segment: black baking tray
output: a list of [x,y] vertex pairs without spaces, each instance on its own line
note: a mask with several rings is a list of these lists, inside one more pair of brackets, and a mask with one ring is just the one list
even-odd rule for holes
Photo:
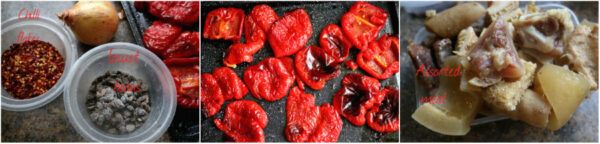
[[[190,142],[199,141],[199,109],[189,109],[178,107],[172,122],[168,129],[168,132],[171,137],[171,141],[184,142]],[[134,6],[133,1],[121,1],[122,6],[127,20],[130,28],[132,32],[137,45],[145,47],[142,36],[146,29],[155,21],[159,19],[151,15],[146,12],[138,11]],[[197,31],[200,29],[197,26],[200,24],[193,24],[189,26],[183,27],[184,30]]]
[[[304,8],[308,14],[312,24],[313,32],[306,45],[318,45],[318,37],[324,27],[330,24],[336,24],[340,26],[342,15],[347,12],[354,2],[243,2],[229,2],[201,2],[201,21],[205,19],[207,13],[215,9],[220,8],[232,7],[244,10],[246,16],[255,5],[266,4],[272,7],[279,17],[296,8]],[[268,124],[264,129],[265,141],[270,142],[287,142],[284,132],[286,124],[285,104],[287,100],[287,96],[279,100],[272,102],[255,99],[249,92],[243,99],[257,102],[264,109],[268,116]],[[399,142],[399,132],[385,133],[378,133],[366,125],[360,126],[352,125],[349,121],[342,117],[343,121],[343,127],[339,137],[338,142]],[[228,40],[212,40],[201,38],[201,73],[211,73],[216,68],[225,66],[222,61],[226,50],[233,42]],[[305,93],[309,93],[315,95],[315,105],[321,105],[325,103],[332,103],[333,96],[340,88],[342,78],[349,73],[369,74],[359,68],[353,71],[341,64],[341,73],[335,78],[326,82],[325,87],[318,91],[314,90],[307,86]],[[211,117],[201,116],[201,142],[218,142],[223,141],[223,132],[217,129],[213,121],[216,118],[223,118],[225,107],[234,100],[229,100],[222,105],[220,111],[215,115]],[[387,33],[399,34],[399,17],[398,2],[368,2],[383,9],[390,15],[384,27],[380,32],[380,36]],[[253,55],[253,62],[238,64],[237,68],[232,69],[241,78],[245,69],[252,65],[254,65],[267,58],[275,56],[268,42],[266,42],[263,48]],[[385,80],[380,80],[381,87],[392,87],[399,89],[400,78],[399,74],[396,74]],[[348,60],[355,60],[359,50],[352,47]],[[204,23],[201,22],[201,28],[204,28]]]

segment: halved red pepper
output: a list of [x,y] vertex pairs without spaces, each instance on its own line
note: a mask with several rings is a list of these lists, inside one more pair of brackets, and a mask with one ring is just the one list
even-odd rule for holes
[[[224,102],[225,101],[222,94],[222,90],[220,88],[216,79],[209,73],[203,73],[201,76],[201,101],[202,105],[201,109],[203,114],[208,117],[210,117],[214,115],[220,110],[221,106]],[[179,98],[179,94],[178,97],[178,104],[182,106],[189,106],[183,104],[187,103],[191,103],[187,101],[191,100],[189,99]]]
[[306,45],[307,42],[312,33],[312,27],[309,16],[304,9],[300,8],[287,13],[280,19],[274,23],[272,25],[268,33],[268,37],[269,43],[273,50],[276,57],[281,57],[293,55]]
[[380,93],[379,89],[380,85],[378,80],[374,78],[367,76],[359,74],[351,73],[353,74],[348,74],[343,78],[341,83],[342,85],[340,90],[334,94],[333,105],[336,110],[344,117],[349,120],[353,124],[359,126],[364,125],[366,120],[365,115],[368,109],[372,108],[374,104],[381,100],[382,95]]
[[266,113],[259,104],[253,101],[245,100],[239,100],[231,103],[227,106],[225,112],[223,120],[218,119],[214,119],[213,123],[214,122],[217,128],[225,133],[224,137],[226,137],[236,142],[265,142],[263,128],[267,126],[268,121],[268,117]]
[[293,84],[294,80],[292,77],[292,73],[288,71],[283,63],[277,58],[272,57],[266,59],[255,65],[248,67],[244,72],[243,78],[253,96],[258,99],[264,99],[269,101],[273,101],[278,100],[284,97],[288,92],[291,85]]
[[194,57],[192,58],[175,58],[167,59],[163,61],[170,71],[174,80],[176,84],[178,105],[187,108],[198,108],[199,106],[198,97],[199,99],[199,78],[200,74],[199,73],[200,69],[199,64],[199,57]]
[[218,39],[232,40],[232,41],[236,42],[240,40],[242,34],[242,30],[245,16],[243,10],[234,8],[218,8],[208,13],[205,22],[204,28],[203,37],[213,40]]
[[222,90],[224,99],[229,100],[234,98],[236,99],[240,99],[244,97],[248,92],[248,90],[246,86],[233,70],[230,69],[226,67],[221,67],[219,68],[218,68],[213,71],[213,75],[217,80],[219,85]]
[[273,9],[269,6],[265,4],[254,6],[251,12],[248,16],[249,17],[253,17],[261,28],[262,28],[263,31],[267,32],[269,31],[272,24],[279,19],[279,18]]
[[373,76],[379,79],[386,79],[399,71],[399,45],[398,38],[392,36],[384,35],[378,41],[374,41],[370,43],[369,48],[361,51],[357,56],[357,61],[359,66],[364,70]]
[[253,54],[259,51],[263,47],[266,40],[266,37],[264,32],[257,22],[254,16],[249,15],[245,21],[245,39],[246,43],[236,43],[230,46],[227,51],[225,58],[223,62],[228,67],[236,68],[236,65],[243,62],[253,62]]
[[399,109],[398,105],[399,99],[399,90],[389,87],[382,90],[381,93],[383,95],[383,99],[378,105],[373,107],[367,114],[367,125],[376,131],[385,133],[397,131],[399,128]]
[[295,69],[294,63],[292,58],[288,57],[281,57],[279,58],[285,66],[288,71],[288,72],[292,72],[292,76],[294,80],[295,79],[297,84],[300,89],[304,91],[305,89],[304,83],[301,80],[298,76],[298,75]]
[[340,69],[339,64],[334,56],[329,55],[324,49],[313,45],[310,45],[305,48],[297,53],[295,57],[296,66],[296,70],[300,79],[313,89],[318,90],[322,89],[324,86],[326,81],[334,78],[340,73]]
[[323,29],[320,36],[319,43],[322,48],[330,55],[336,57],[337,62],[342,62],[348,57],[350,48],[354,47],[353,46],[352,42],[344,35],[341,29],[341,28],[334,24],[330,24]]
[[367,49],[369,42],[373,41],[379,36],[379,32],[383,27],[389,14],[380,8],[372,5],[367,2],[356,2],[350,9],[350,11],[344,14],[342,18],[341,25],[344,33],[353,43],[358,49]]

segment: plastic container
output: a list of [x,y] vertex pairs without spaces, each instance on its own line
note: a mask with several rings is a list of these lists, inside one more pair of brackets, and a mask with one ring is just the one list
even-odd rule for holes
[[70,73],[70,69],[78,57],[77,45],[77,41],[70,29],[65,26],[62,22],[58,22],[46,17],[40,17],[39,20],[18,20],[16,16],[7,20],[2,23],[1,39],[2,43],[1,49],[2,53],[7,50],[9,50],[11,45],[17,42],[17,37],[21,31],[28,35],[28,33],[32,33],[32,35],[39,36],[39,40],[48,42],[54,46],[62,56],[65,61],[64,70],[60,79],[46,93],[29,99],[17,99],[11,96],[3,87],[1,91],[1,107],[3,110],[16,111],[26,111],[42,107],[50,102],[63,92],[63,87],[67,77]]
[[[550,4],[535,5],[541,10],[539,11],[544,11],[550,9],[567,9],[571,15],[571,18],[573,22],[574,26],[575,26],[579,25],[579,21],[577,17],[572,10],[560,4],[548,3]],[[429,32],[423,27],[419,29],[413,40],[414,43],[431,43],[431,38],[435,38],[435,34]],[[483,116],[479,115],[472,121],[471,126],[487,123],[492,122],[507,119],[509,118],[505,116]],[[415,86],[416,84],[415,90],[417,97],[416,102],[417,104],[417,108],[423,104],[420,101],[421,97],[430,95],[429,94],[427,90],[427,89],[422,86],[416,81],[415,82]],[[594,91],[589,93],[592,95],[598,95],[598,91]],[[521,10],[524,10],[524,5],[522,5]],[[478,22],[483,22],[481,18]]]
[[[169,126],[175,113],[177,103],[176,88],[170,72],[160,58],[151,52],[140,46],[128,43],[109,43],[98,46],[87,52],[73,65],[73,72],[67,77],[69,82],[65,87],[64,101],[66,112],[71,123],[81,136],[90,141],[113,142],[149,142],[154,141],[164,134]],[[144,83],[149,84],[149,95],[151,98],[151,109],[147,121],[133,132],[121,135],[111,134],[98,127],[91,120],[87,109],[85,105],[92,81],[108,71],[117,71],[117,70],[131,75],[143,81]],[[109,63],[108,60],[109,51],[113,48],[112,55],[135,55],[139,50],[138,63]]]

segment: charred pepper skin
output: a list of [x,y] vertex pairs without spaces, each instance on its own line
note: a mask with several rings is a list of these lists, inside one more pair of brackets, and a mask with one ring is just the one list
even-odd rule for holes
[[273,50],[275,57],[281,57],[293,55],[305,46],[312,33],[312,25],[310,19],[308,15],[304,9],[299,8],[287,13],[281,18],[277,21],[273,23],[268,34],[268,39],[269,43]]

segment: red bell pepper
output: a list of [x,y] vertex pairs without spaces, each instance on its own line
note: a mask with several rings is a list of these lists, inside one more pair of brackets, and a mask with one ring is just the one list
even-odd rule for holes
[[[201,109],[203,114],[208,117],[210,117],[216,114],[221,108],[221,106],[224,102],[225,101],[222,95],[222,90],[220,89],[217,81],[211,74],[207,73],[203,73],[201,76],[201,101],[202,105]],[[178,95],[178,105],[185,107],[193,107],[193,100],[191,99],[182,97]],[[176,83],[176,85],[180,85],[179,80]]]
[[255,65],[248,67],[244,72],[243,78],[250,91],[255,98],[260,99],[264,99],[269,101],[273,101],[278,100],[284,97],[288,92],[291,85],[293,84],[294,80],[292,76],[292,72],[288,71],[283,63],[279,59],[271,57],[266,59]]
[[308,15],[305,10],[300,8],[287,13],[280,19],[274,23],[272,25],[268,33],[268,37],[269,43],[273,50],[276,57],[280,57],[289,56],[294,54],[304,47],[312,33],[312,26]]
[[356,2],[350,9],[350,11],[344,14],[342,18],[341,25],[344,33],[353,43],[357,48],[362,50],[367,48],[369,43],[374,40],[379,36],[379,32],[383,27],[389,14],[380,8],[372,5],[367,2]]
[[398,105],[399,99],[399,91],[393,88],[386,88],[381,91],[383,99],[382,101],[378,103],[378,106],[374,106],[367,114],[367,125],[376,131],[385,133],[397,131],[399,128],[399,109]]
[[295,58],[296,66],[296,70],[301,80],[313,89],[318,90],[322,89],[324,86],[326,81],[334,78],[340,73],[340,69],[339,64],[335,58],[326,53],[324,49],[318,47],[311,44],[296,54]]
[[231,40],[235,42],[239,41],[241,37],[245,16],[243,10],[234,8],[218,8],[208,13],[206,17],[205,22],[204,28],[203,37],[213,40],[220,39]]
[[227,106],[223,120],[218,119],[214,119],[213,123],[214,122],[217,128],[225,133],[224,137],[226,137],[236,142],[265,142],[263,128],[267,126],[268,118],[266,113],[259,104],[253,101],[245,100],[239,100],[231,103]]
[[352,42],[344,35],[341,29],[341,28],[334,24],[330,24],[323,29],[320,36],[319,43],[320,45],[327,53],[336,58],[337,62],[342,62],[348,57],[350,48],[354,47],[353,46]]
[[398,38],[392,36],[384,35],[378,41],[374,41],[370,43],[369,48],[361,51],[357,56],[357,61],[359,66],[364,70],[373,76],[379,79],[386,79],[399,71],[399,45]]
[[[169,69],[176,84],[178,105],[187,108],[198,108],[199,106],[198,97],[199,99],[199,75],[200,77],[199,70],[200,72],[199,63],[199,57],[194,57],[192,58],[175,58],[167,59],[163,61]],[[211,92],[214,93],[219,93],[217,92]],[[213,97],[218,97],[217,95]]]

